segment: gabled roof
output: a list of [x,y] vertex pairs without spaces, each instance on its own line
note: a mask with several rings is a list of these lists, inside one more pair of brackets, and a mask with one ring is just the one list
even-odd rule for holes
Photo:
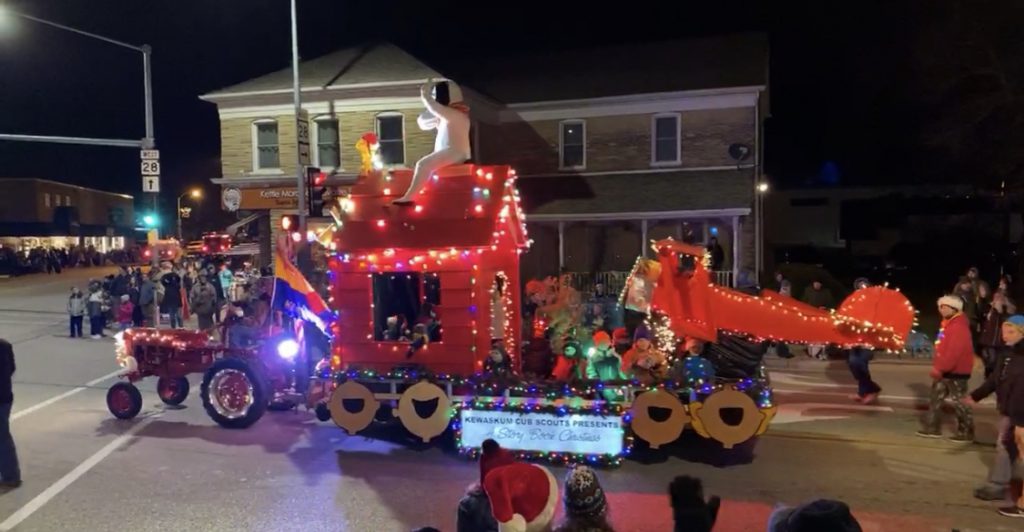
[[[440,74],[397,46],[389,43],[377,43],[343,49],[300,63],[300,82],[303,89],[341,86],[405,82],[416,83],[431,77],[440,77]],[[292,89],[292,72],[291,67],[203,95],[203,99],[212,99],[226,95],[281,91]]]
[[498,100],[509,104],[529,102],[552,101],[693,90],[745,87],[765,87],[768,82],[768,40],[765,34],[736,34],[703,38],[608,46],[507,57],[475,66],[464,83]]
[[507,230],[511,220],[514,241],[520,247],[526,247],[526,236],[520,223],[513,176],[507,166],[454,165],[438,171],[438,178],[429,183],[417,200],[417,206],[395,206],[390,203],[406,191],[413,172],[406,170],[393,171],[389,182],[379,175],[364,176],[349,192],[354,208],[346,214],[343,227],[335,233],[334,241],[339,251],[347,253],[383,249],[425,250],[479,248],[493,245],[496,231]]

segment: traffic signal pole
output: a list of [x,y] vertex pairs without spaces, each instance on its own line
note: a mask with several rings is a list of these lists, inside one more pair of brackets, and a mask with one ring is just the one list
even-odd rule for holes
[[[300,271],[308,278],[312,272],[312,262],[309,244],[306,237],[308,230],[307,215],[305,211],[307,207],[306,173],[304,169],[301,153],[300,139],[297,131],[296,138],[296,179],[299,234],[301,235],[300,241],[296,243],[297,265]],[[301,105],[298,40],[296,0],[290,0],[291,28],[293,96],[296,129],[298,130],[301,113]]]

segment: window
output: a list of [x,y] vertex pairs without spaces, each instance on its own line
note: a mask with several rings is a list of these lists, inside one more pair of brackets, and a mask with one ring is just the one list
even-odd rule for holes
[[665,114],[663,115],[655,115],[652,120],[652,165],[671,165],[680,163],[680,116],[676,114]]
[[437,274],[401,273],[378,273],[372,275],[374,336],[377,341],[413,342],[418,335],[426,335],[430,342],[441,341],[441,324],[437,311],[440,300],[440,280]]
[[315,119],[316,153],[315,164],[322,168],[340,168],[340,151],[338,119],[329,117],[324,117]]
[[51,198],[50,193],[45,193],[44,196],[44,203],[46,207],[51,207]]
[[560,126],[560,167],[564,169],[581,169],[585,167],[586,161],[585,150],[586,152],[585,127],[585,122],[580,120],[562,122]]
[[64,196],[64,205],[67,206],[71,206],[71,203],[70,196],[65,195],[67,196]]
[[55,194],[54,197],[54,204],[57,208],[61,206],[61,197],[59,194]]
[[276,169],[280,168],[278,133],[278,125],[276,121],[270,120],[256,121],[253,125],[254,165],[254,170],[272,169]]
[[403,115],[395,113],[381,114],[376,117],[377,134],[380,146],[380,153],[383,163],[389,165],[403,165],[405,161],[404,128],[404,119]]

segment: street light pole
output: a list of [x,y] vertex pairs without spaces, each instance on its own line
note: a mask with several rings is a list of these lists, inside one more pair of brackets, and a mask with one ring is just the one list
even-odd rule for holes
[[147,45],[138,46],[54,22],[16,11],[0,6],[3,15],[15,16],[55,28],[139,52],[143,55],[145,102],[145,137],[142,141],[111,139],[83,138],[79,137],[1,134],[0,140],[95,145],[101,145],[119,147],[137,147],[145,149],[153,148],[155,144],[152,104],[151,61],[151,47]]
[[[153,113],[151,64],[152,48],[148,45],[137,46],[114,39],[8,9],[0,6],[3,15],[11,15],[69,32],[139,52],[143,55],[145,111],[145,137],[140,141],[135,141],[116,139],[105,139],[74,137],[9,134],[0,134],[0,140],[34,142],[42,142],[109,146],[120,147],[138,147],[142,149],[153,149],[155,145],[155,139]],[[152,202],[154,211],[158,211],[158,193],[152,193]]]

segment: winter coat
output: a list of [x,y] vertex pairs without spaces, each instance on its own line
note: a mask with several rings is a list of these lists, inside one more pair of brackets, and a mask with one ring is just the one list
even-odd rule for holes
[[473,485],[460,501],[458,506],[456,528],[456,532],[498,532],[498,524],[493,516],[487,495],[479,485]]
[[981,335],[979,341],[980,345],[984,347],[1001,347],[1005,345],[1002,340],[1001,329],[1003,322],[1009,317],[1009,313],[1000,312],[993,307],[984,318],[984,320],[981,325]]
[[834,307],[834,300],[830,291],[824,287],[819,290],[815,290],[813,287],[809,287],[804,290],[802,301],[807,304],[817,308],[830,308]]
[[120,304],[118,308],[117,315],[117,321],[120,323],[131,323],[134,309],[134,305],[129,301]]
[[212,284],[199,282],[195,284],[192,289],[190,295],[192,308],[192,312],[198,315],[213,315],[216,311],[216,304],[217,298],[216,291]]
[[95,291],[89,295],[87,306],[88,310],[88,314],[90,318],[98,318],[104,314],[103,306],[104,300],[103,292],[99,291]]
[[976,401],[980,401],[995,392],[997,399],[997,408],[999,413],[1010,418],[1016,427],[1024,427],[1024,342],[1020,342],[1014,346],[1001,348],[995,369],[981,386],[971,393],[971,397]]
[[227,268],[223,268],[218,274],[218,276],[221,287],[224,292],[227,292],[233,282],[234,276],[233,272]]
[[8,404],[13,403],[13,375],[16,369],[13,347],[10,343],[5,340],[0,339],[0,404]]
[[972,339],[968,318],[961,312],[949,319],[943,321],[936,341],[932,373],[933,378],[937,376],[944,378],[969,378],[973,368],[974,354]]
[[148,279],[143,282],[140,292],[139,299],[139,304],[143,306],[149,306],[154,305],[157,301],[157,291],[156,284],[151,280]]
[[161,309],[178,309],[182,307],[181,286],[181,280],[180,276],[172,271],[165,274],[160,281],[165,293],[161,305]]
[[68,314],[73,317],[80,317],[84,316],[87,309],[87,299],[81,294],[69,296],[69,299],[67,309]]

